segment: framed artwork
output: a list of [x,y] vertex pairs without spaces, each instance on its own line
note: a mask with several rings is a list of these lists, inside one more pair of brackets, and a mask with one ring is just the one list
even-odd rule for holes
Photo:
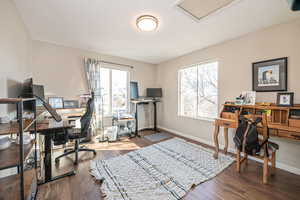
[[56,109],[60,109],[64,108],[64,102],[63,97],[48,97],[48,102],[51,106],[52,108]]
[[293,106],[294,97],[294,93],[288,92],[290,93],[277,93],[277,105],[280,106]]
[[79,108],[79,101],[77,100],[64,100],[64,108]]
[[260,92],[266,92],[283,91],[287,91],[287,64],[288,62],[287,57],[283,57],[285,58],[280,58],[276,59],[263,61],[254,63],[252,65],[252,83],[253,91]]

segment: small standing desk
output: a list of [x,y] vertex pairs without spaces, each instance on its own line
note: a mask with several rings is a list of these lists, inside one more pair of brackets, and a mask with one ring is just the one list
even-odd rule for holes
[[154,99],[138,99],[136,100],[131,100],[131,103],[134,105],[135,109],[135,119],[136,123],[135,130],[135,137],[140,137],[140,135],[138,133],[138,109],[139,105],[143,105],[151,103],[153,103],[154,107],[154,126],[152,130],[157,131],[157,102],[160,102],[160,100]]

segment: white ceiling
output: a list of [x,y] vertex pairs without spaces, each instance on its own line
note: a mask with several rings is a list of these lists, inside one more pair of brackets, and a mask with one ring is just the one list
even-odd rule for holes
[[[220,42],[225,41],[268,26],[281,23],[300,17],[300,12],[291,12],[288,7],[286,0],[237,0],[225,8],[220,10],[197,22],[176,7],[177,0],[14,0],[18,9],[34,40],[38,40],[52,42],[58,44],[95,51],[101,53],[133,59],[156,64]],[[145,14],[151,14],[157,17],[160,22],[158,30],[154,32],[140,32],[135,25],[135,21],[137,17]]]

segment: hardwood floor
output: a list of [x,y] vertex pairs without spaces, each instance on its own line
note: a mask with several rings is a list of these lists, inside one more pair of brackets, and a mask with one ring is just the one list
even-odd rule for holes
[[[275,200],[300,199],[300,176],[277,169],[275,176],[270,177],[268,185],[262,185],[262,164],[250,160],[247,165],[242,169],[242,173],[237,173],[235,169],[235,163],[233,164],[216,177],[195,187],[183,198],[186,200],[236,200],[244,199],[259,200]],[[38,194],[38,199],[43,200],[98,200],[103,199],[100,189],[100,184],[95,181],[89,173],[89,160],[94,159],[105,159],[124,154],[130,151],[144,147],[153,144],[153,143],[143,138],[134,138],[132,139],[125,139],[121,142],[113,143],[101,143],[89,144],[89,147],[97,149],[97,156],[94,158],[92,153],[81,153],[79,165],[76,167],[77,173],[75,176],[69,177],[50,183],[40,186]],[[69,158],[63,158],[60,162],[59,166],[54,167],[54,173],[58,174],[73,168],[72,160]],[[54,158],[62,152],[56,152]],[[149,131],[142,134],[150,134]],[[197,144],[201,143],[192,141]]]

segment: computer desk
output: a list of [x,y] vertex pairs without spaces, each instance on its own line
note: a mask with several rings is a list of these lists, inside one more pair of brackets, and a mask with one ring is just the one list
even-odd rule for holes
[[[74,127],[68,120],[64,120],[60,122],[55,122],[55,120],[53,119],[48,119],[41,121],[37,121],[37,133],[44,135],[45,139],[44,144],[45,155],[44,160],[44,168],[45,180],[40,182],[39,183],[39,184],[43,184],[49,182],[68,176],[75,175],[75,171],[74,170],[69,172],[62,175],[57,176],[53,177],[52,174],[52,139],[55,134],[56,133],[65,131]],[[9,134],[18,134],[19,132],[18,124],[14,123],[9,123],[7,124],[1,124],[1,128],[0,135]],[[31,133],[34,133],[34,128],[32,127],[27,130]]]
[[41,182],[39,182],[39,184],[43,184],[69,176],[75,175],[75,171],[73,170],[64,174],[53,177],[52,174],[52,139],[55,134],[56,133],[63,132],[74,127],[74,125],[70,124],[68,120],[64,121],[58,122],[52,119],[51,119],[38,123],[37,124],[37,132],[45,136],[44,147],[45,154],[44,159],[44,164],[45,180]]
[[156,99],[137,99],[135,100],[131,100],[131,103],[134,105],[135,109],[135,119],[136,123],[135,130],[135,137],[140,137],[140,135],[138,133],[138,109],[139,105],[150,104],[148,103],[153,103],[154,107],[154,126],[152,130],[157,131],[157,102],[160,102],[160,100]]

